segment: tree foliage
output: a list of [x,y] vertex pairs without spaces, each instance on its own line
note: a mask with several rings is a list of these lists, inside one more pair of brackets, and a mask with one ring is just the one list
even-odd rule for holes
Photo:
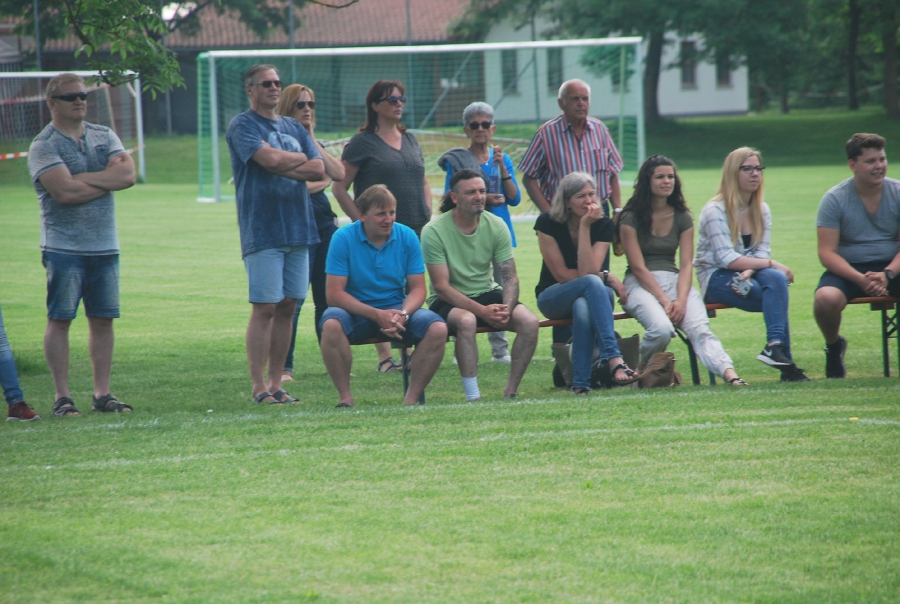
[[[97,79],[112,85],[122,84],[140,77],[144,89],[150,91],[153,96],[170,88],[184,85],[174,53],[165,47],[164,36],[180,29],[190,34],[199,30],[201,10],[215,10],[221,14],[229,10],[238,12],[243,23],[254,32],[264,37],[273,29],[280,26],[288,30],[289,0],[202,0],[170,3],[163,0],[39,0],[39,17],[41,40],[65,38],[71,31],[81,44],[74,55],[85,57],[90,69],[97,72]],[[28,35],[35,33],[33,0],[0,0],[0,14],[19,18],[18,33]],[[344,0],[330,4],[315,0],[293,0],[294,9],[300,9],[307,1],[337,8],[348,6],[360,0]],[[164,6],[175,15],[168,20],[164,19],[163,10]]]

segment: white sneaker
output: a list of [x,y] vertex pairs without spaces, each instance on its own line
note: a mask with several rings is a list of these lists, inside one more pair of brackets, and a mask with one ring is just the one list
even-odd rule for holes
[[492,357],[491,362],[495,363],[510,364],[511,362],[511,356],[508,354],[501,357]]

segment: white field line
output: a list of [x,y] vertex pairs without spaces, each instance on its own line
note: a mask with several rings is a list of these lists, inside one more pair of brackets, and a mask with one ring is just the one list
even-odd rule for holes
[[[416,446],[445,447],[490,442],[509,439],[560,438],[609,434],[631,434],[671,432],[685,432],[716,429],[728,429],[732,430],[820,424],[850,423],[877,426],[900,426],[900,420],[832,418],[797,419],[724,423],[707,422],[698,424],[650,426],[630,428],[606,428],[571,430],[550,430],[534,432],[504,433],[468,439],[443,440],[417,444]],[[288,456],[305,454],[314,449],[325,451],[338,451],[398,448],[404,446],[396,443],[380,443],[376,444],[351,444],[323,447],[314,446],[294,449],[282,449],[275,451],[252,451],[241,453],[230,452],[165,456],[137,459],[118,459],[72,463],[61,465],[46,465],[14,466],[0,469],[3,473],[10,474],[37,470],[54,471],[113,469],[133,466],[164,465],[197,461],[206,461],[230,458],[260,457],[274,455]]]

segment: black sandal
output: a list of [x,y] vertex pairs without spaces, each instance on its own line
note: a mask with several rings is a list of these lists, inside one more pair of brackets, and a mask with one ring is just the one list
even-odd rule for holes
[[282,388],[271,395],[279,404],[291,404],[298,403],[300,399],[293,397]]
[[733,386],[736,383],[740,385],[741,386],[749,386],[749,384],[739,377],[736,377],[729,380],[727,380],[728,384]]
[[[259,404],[268,404],[273,405],[284,404],[276,399],[269,391],[264,391],[253,397],[255,402]],[[263,400],[267,398],[272,398],[273,400],[267,403]]]
[[[402,364],[397,361],[392,357],[390,357],[379,362],[377,367],[377,371],[381,373],[390,373],[398,371],[402,369]],[[382,369],[385,365],[389,365],[386,369]]]
[[[614,367],[611,371],[611,377],[613,385],[628,385],[638,380],[640,376],[624,362],[622,362]],[[619,370],[622,370],[625,374],[627,376],[625,380],[617,380],[615,376]]]
[[115,396],[110,393],[99,398],[93,397],[93,411],[106,413],[123,412],[129,412],[134,411],[132,407],[117,400]]
[[72,399],[68,397],[61,397],[56,400],[52,407],[54,416],[58,417],[75,416],[81,415],[80,411],[76,408]]

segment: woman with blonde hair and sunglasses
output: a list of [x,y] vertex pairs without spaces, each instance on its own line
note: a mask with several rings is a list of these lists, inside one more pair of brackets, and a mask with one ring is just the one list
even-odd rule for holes
[[[315,310],[315,324],[318,328],[322,315],[328,306],[325,293],[325,262],[331,238],[337,228],[336,221],[337,215],[333,212],[325,190],[334,181],[342,180],[346,175],[341,161],[330,155],[314,137],[315,119],[315,96],[313,90],[301,84],[293,84],[283,90],[276,111],[279,115],[293,118],[306,128],[314,144],[318,146],[325,165],[325,179],[306,182],[313,208],[320,242],[309,246],[309,272]],[[299,299],[294,317],[290,348],[285,362],[282,381],[292,381],[294,347],[298,320],[303,301]]]
[[810,381],[792,359],[788,318],[788,287],[795,277],[788,267],[771,257],[771,212],[764,200],[764,167],[759,151],[743,146],[730,153],[725,159],[721,182],[717,193],[702,210],[699,221],[699,235],[694,265],[705,302],[726,304],[751,312],[762,312],[766,324],[767,342],[757,359],[781,371],[781,382]]

